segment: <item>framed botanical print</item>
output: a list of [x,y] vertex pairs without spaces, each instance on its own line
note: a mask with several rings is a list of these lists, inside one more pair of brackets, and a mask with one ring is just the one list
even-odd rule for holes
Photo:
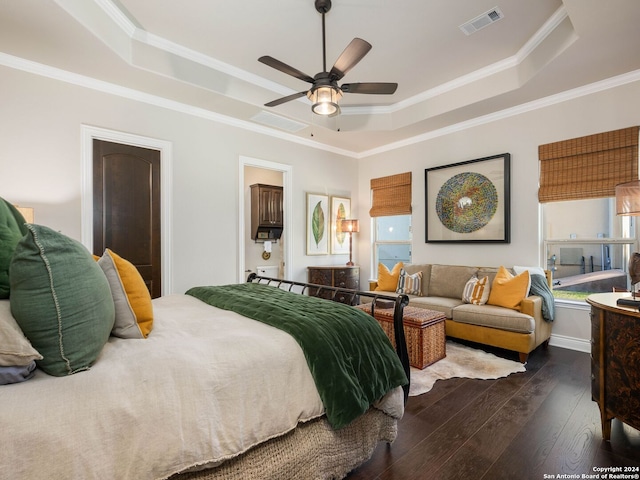
[[332,196],[331,199],[331,237],[330,246],[332,254],[349,254],[349,239],[347,233],[342,231],[341,222],[342,220],[351,218],[351,202],[349,198]]
[[471,243],[475,242],[496,243],[510,243],[510,153],[497,155],[448,165],[425,169],[425,207],[426,243]]
[[306,197],[307,207],[307,232],[306,247],[307,255],[325,255],[329,253],[329,243],[330,239],[329,222],[330,213],[329,208],[329,197],[326,195],[311,193],[307,193]]

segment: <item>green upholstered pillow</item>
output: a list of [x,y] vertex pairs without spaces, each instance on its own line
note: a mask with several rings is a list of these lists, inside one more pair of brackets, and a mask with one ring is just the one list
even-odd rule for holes
[[44,358],[36,363],[46,373],[56,376],[68,375],[88,369],[96,359],[107,341],[114,324],[114,304],[106,277],[87,249],[77,241],[44,226],[29,224],[27,234],[19,241],[10,265],[11,311],[22,330],[33,346]]
[[19,211],[13,205],[1,198],[0,199],[0,298],[9,298],[10,291],[9,270],[10,262],[16,246],[20,240],[26,233],[25,220]]

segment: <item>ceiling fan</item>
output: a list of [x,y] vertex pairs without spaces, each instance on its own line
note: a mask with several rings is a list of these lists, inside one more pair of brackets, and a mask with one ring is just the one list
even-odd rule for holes
[[338,102],[344,93],[369,94],[393,94],[397,88],[397,83],[370,82],[362,83],[345,83],[338,87],[338,82],[367,54],[372,47],[368,42],[359,38],[354,38],[338,58],[330,71],[327,71],[326,60],[325,15],[331,8],[331,0],[315,0],[315,8],[322,16],[323,66],[323,71],[312,77],[270,56],[262,56],[258,60],[262,63],[294,77],[312,84],[310,89],[277,99],[265,104],[266,107],[273,107],[301,97],[306,95],[312,101],[312,110],[315,114],[330,116],[336,115],[340,112]]

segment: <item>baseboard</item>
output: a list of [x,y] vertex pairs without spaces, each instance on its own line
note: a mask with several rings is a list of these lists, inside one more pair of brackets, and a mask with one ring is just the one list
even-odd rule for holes
[[591,344],[590,340],[560,335],[556,335],[552,334],[550,338],[549,344],[553,346],[587,353],[591,353]]

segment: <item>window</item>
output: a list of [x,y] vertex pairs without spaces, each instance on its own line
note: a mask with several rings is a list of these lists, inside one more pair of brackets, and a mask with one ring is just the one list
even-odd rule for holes
[[373,217],[374,247],[374,266],[381,262],[391,270],[395,264],[401,261],[404,263],[411,263],[411,242],[412,238],[411,227],[411,215],[394,215],[394,216]]
[[591,293],[610,292],[615,288],[628,289],[628,264],[635,242],[635,217],[616,215],[614,198],[605,198],[543,203],[544,237],[544,252],[546,259],[546,268],[553,272],[553,295],[558,299],[582,301]]
[[372,218],[373,234],[373,240],[372,259],[374,270],[378,263],[382,263],[390,269],[398,262],[411,263],[411,199],[412,193],[411,186],[412,172],[407,172],[381,178],[371,179],[371,205],[370,214]]
[[554,295],[558,298],[582,300],[590,294],[628,288],[627,266],[636,237],[633,217],[616,215],[614,198],[616,185],[638,179],[638,143],[639,127],[635,126],[539,146],[540,176],[539,201],[543,203],[544,251],[548,268],[554,273]]

